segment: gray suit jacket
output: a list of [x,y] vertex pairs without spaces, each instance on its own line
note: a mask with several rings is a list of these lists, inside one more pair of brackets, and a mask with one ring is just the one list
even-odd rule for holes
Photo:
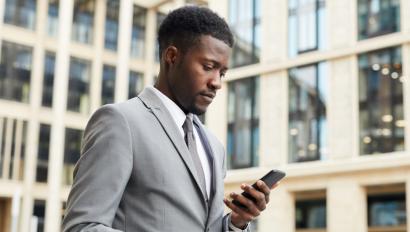
[[199,129],[201,137],[211,161],[212,171],[212,198],[208,202],[201,191],[194,165],[186,145],[171,116],[161,101],[152,90],[146,88],[138,97],[119,104],[106,105],[95,112],[89,121],[85,131],[81,157],[74,171],[74,183],[68,198],[66,214],[64,218],[62,227],[64,232],[91,231],[112,232],[117,231],[140,232],[184,232],[209,231],[216,232],[227,231],[227,216],[223,216],[223,196],[224,192],[223,179],[226,172],[224,160],[224,149],[220,142],[195,119],[195,123]]

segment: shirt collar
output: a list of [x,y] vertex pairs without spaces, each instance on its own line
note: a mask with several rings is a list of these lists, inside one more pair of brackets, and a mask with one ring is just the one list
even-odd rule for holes
[[179,129],[180,128],[181,128],[185,121],[187,116],[178,105],[169,98],[164,94],[160,91],[154,87],[150,86],[146,87],[149,88],[160,98],[162,102],[165,106],[171,115],[171,116],[175,122]]

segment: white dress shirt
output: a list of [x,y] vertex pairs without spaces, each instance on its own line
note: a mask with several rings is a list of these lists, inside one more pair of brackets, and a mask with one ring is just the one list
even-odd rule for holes
[[[152,89],[154,92],[161,100],[171,115],[179,130],[183,139],[185,135],[182,127],[186,119],[186,114],[182,111],[178,105],[171,100],[165,95],[157,89],[153,87],[147,87]],[[193,130],[197,149],[197,152],[199,156],[204,174],[206,186],[206,191],[208,196],[210,196],[211,184],[211,171],[209,161],[203,145],[197,131],[197,127],[193,126]]]

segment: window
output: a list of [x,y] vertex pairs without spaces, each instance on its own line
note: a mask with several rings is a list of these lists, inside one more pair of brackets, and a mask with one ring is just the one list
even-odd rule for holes
[[260,52],[261,18],[260,0],[230,0],[229,23],[235,37],[235,41],[230,61],[232,67],[237,67],[252,64],[259,62]]
[[2,47],[0,65],[0,98],[27,103],[29,102],[30,86],[31,73],[32,63],[32,48],[10,42],[2,41]]
[[128,91],[128,99],[130,99],[137,96],[142,90],[143,88],[143,74],[138,72],[130,71],[129,78]]
[[146,14],[147,10],[141,7],[134,5],[133,12],[132,34],[131,43],[131,57],[136,58],[144,58],[145,36],[146,18]]
[[324,232],[326,228],[326,199],[320,198],[322,199],[304,199],[296,200],[295,212],[296,220],[295,224],[296,228],[296,231],[310,231],[308,230],[317,231],[321,231],[322,228]]
[[0,179],[17,180],[23,180],[24,174],[24,160],[26,151],[27,131],[27,123],[26,121],[10,118],[0,117]]
[[36,181],[39,182],[47,182],[48,172],[49,150],[50,141],[51,125],[41,124],[40,126],[38,150],[37,166],[36,171]]
[[228,83],[228,127],[227,152],[228,168],[233,169],[253,167],[258,165],[259,141],[259,78],[255,77],[248,78]]
[[49,0],[48,3],[48,12],[47,31],[48,35],[52,37],[56,37],[58,33],[58,24],[59,6],[59,0]]
[[107,2],[105,28],[105,48],[110,50],[117,51],[118,32],[119,28],[118,24],[119,20],[119,8],[120,4],[119,0],[108,0]]
[[400,31],[400,0],[358,0],[358,34],[359,40],[378,36],[390,33]]
[[68,95],[67,110],[87,114],[89,111],[89,82],[91,74],[90,73],[90,66],[91,66],[90,62],[72,57],[70,61],[69,86]]
[[406,209],[405,184],[390,184],[392,185],[376,186],[372,186],[367,188],[368,194],[367,199],[368,221],[369,232],[383,231],[386,232],[394,231],[397,232],[406,232]]
[[289,70],[289,133],[288,137],[289,151],[289,162],[300,162],[325,159],[327,154],[326,147],[327,119],[326,119],[327,89],[326,63],[320,63],[301,67],[293,68]]
[[23,27],[29,29],[34,30],[35,26],[36,18],[36,0],[6,0],[4,15],[4,22],[10,24],[17,26]]
[[289,0],[289,23],[288,21],[289,29],[289,56],[293,57],[301,53],[307,52],[315,50],[320,50],[325,47],[326,38],[325,27],[325,0]]
[[83,132],[82,130],[67,128],[66,127],[65,134],[65,150],[64,155],[63,178],[63,184],[66,185],[71,185],[73,182],[73,173],[75,165],[79,159],[80,157],[81,147],[81,143]]
[[403,85],[401,51],[400,47],[395,47],[363,54],[359,56],[359,85],[360,125],[360,154],[370,154],[385,153],[404,150],[404,140],[405,128],[403,98]]
[[109,104],[114,102],[115,84],[115,77],[116,69],[114,66],[104,65],[103,67],[103,71],[102,90],[102,105]]
[[78,42],[87,44],[91,44],[93,41],[93,29],[94,21],[95,1],[93,0],[75,0],[74,5],[73,27],[72,28],[72,40]]
[[55,63],[55,54],[53,53],[47,52],[46,54],[45,61],[44,74],[43,85],[42,106],[50,107],[52,106],[53,94],[54,79]]
[[45,219],[45,209],[46,201],[44,200],[34,200],[33,214],[32,219],[32,223],[36,223],[33,225],[36,225],[37,232],[42,232],[44,231]]

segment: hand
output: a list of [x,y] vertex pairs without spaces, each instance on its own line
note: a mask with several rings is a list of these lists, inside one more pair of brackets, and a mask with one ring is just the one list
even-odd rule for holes
[[[249,185],[245,184],[241,184],[241,189],[251,195],[255,200],[255,202],[247,198],[240,194],[235,193],[231,193],[230,196],[233,200],[237,200],[247,208],[245,209],[237,206],[227,199],[225,197],[224,202],[228,208],[232,209],[231,218],[231,223],[238,228],[244,229],[248,223],[258,216],[259,216],[261,212],[265,209],[269,201],[269,197],[271,189],[262,181],[258,179],[257,184],[259,191]],[[273,189],[279,184],[277,183],[271,188]]]

